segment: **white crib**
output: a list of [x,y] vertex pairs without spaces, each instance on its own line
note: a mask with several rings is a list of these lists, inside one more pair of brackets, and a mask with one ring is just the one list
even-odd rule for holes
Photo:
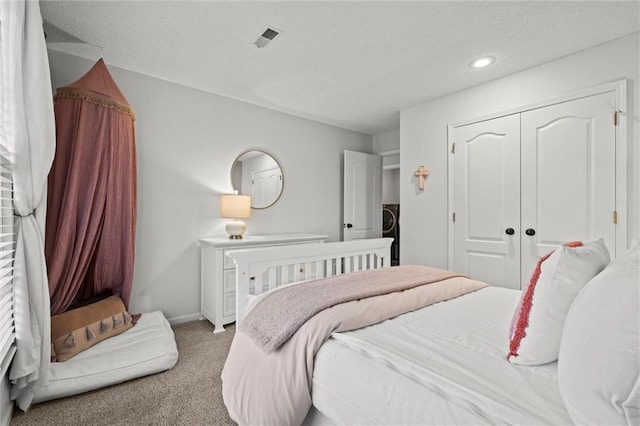
[[234,262],[236,269],[236,324],[240,323],[246,313],[250,295],[258,295],[279,286],[307,281],[355,271],[373,269],[390,266],[390,248],[393,238],[376,238],[341,242],[334,242],[322,244],[311,244],[235,250],[226,253]]

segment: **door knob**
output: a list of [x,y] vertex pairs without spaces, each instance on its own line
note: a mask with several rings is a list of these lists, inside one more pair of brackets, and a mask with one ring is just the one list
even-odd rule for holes
[[349,229],[353,227],[354,226],[350,223],[346,223],[348,224],[345,224],[345,228],[348,228]]
[[530,228],[528,228],[527,230],[526,228],[525,234],[529,236],[532,236],[536,234],[534,233],[536,233],[534,229]]
[[507,228],[505,231],[506,234],[509,235],[514,235],[515,232],[513,228]]

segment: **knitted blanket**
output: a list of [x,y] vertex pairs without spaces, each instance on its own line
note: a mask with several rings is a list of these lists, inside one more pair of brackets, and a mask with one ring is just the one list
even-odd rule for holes
[[267,352],[271,352],[279,347],[285,342],[310,318],[324,309],[346,302],[404,290],[418,286],[436,282],[461,275],[448,271],[416,265],[408,265],[362,271],[311,281],[283,288],[278,291],[267,293],[256,303],[238,328],[245,333]]

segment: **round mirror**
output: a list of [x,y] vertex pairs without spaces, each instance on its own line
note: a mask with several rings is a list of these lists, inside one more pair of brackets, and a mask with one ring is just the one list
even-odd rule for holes
[[231,180],[232,186],[239,194],[251,196],[251,207],[255,209],[263,209],[271,206],[278,200],[282,192],[283,186],[283,174],[280,166],[276,160],[270,155],[262,151],[256,150],[252,150],[243,153],[236,158],[231,170]]

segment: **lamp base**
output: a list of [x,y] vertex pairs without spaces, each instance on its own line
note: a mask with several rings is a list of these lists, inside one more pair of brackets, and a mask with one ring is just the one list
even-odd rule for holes
[[246,224],[241,220],[234,220],[227,223],[225,227],[226,232],[229,234],[229,239],[242,239],[245,232],[247,228]]

